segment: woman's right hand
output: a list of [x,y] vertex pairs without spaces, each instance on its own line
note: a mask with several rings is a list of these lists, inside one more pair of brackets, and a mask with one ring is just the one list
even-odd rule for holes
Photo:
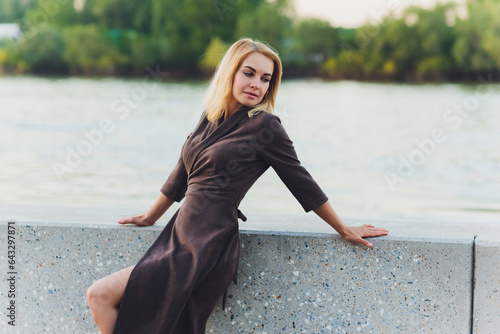
[[361,226],[351,227],[353,226],[347,226],[343,236],[345,240],[357,243],[360,243],[368,247],[373,247],[373,244],[367,240],[363,239],[365,237],[374,237],[387,235],[389,232],[389,230],[384,228],[377,228],[374,226],[369,224],[365,224]]
[[134,224],[138,226],[151,226],[155,224],[155,223],[174,202],[174,200],[169,198],[163,194],[161,192],[158,198],[146,214],[132,215],[128,217],[118,219],[118,224]]
[[150,226],[154,225],[154,222],[150,223],[147,218],[146,214],[139,214],[137,215],[132,215],[127,217],[121,218],[118,221],[119,224],[128,224],[130,223],[139,226]]

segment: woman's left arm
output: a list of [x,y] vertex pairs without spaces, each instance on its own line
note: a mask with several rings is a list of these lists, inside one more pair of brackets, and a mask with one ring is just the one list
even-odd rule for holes
[[373,225],[367,224],[357,227],[353,227],[345,225],[336,213],[330,203],[327,200],[326,202],[313,210],[316,214],[337,231],[343,239],[353,242],[360,243],[368,247],[373,247],[372,243],[367,240],[363,239],[363,237],[374,237],[388,234],[390,232],[386,229],[373,227]]
[[257,151],[261,159],[269,164],[276,172],[280,178],[299,202],[306,213],[312,210],[326,222],[330,225],[345,239],[349,241],[358,242],[368,247],[372,247],[372,244],[368,241],[361,238],[365,237],[371,237],[389,234],[387,229],[376,228],[372,225],[365,224],[359,227],[350,227],[345,225],[334,211],[328,200],[327,196],[305,168],[300,164],[292,142],[281,123],[280,117],[274,115],[266,115],[267,121],[259,132],[255,137],[267,139],[262,144]]

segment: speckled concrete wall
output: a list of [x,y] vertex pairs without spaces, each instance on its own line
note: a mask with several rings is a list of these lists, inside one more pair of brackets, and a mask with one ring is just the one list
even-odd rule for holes
[[[455,239],[437,239],[388,236],[374,239],[374,249],[368,249],[342,241],[337,234],[251,231],[242,230],[242,252],[240,261],[238,285],[232,284],[229,290],[226,311],[222,311],[220,301],[208,324],[206,333],[466,333],[470,333],[472,287],[471,283],[473,238]],[[7,325],[8,281],[6,233],[1,234],[0,266],[2,276],[0,333],[99,333],[90,314],[85,297],[85,291],[94,281],[137,262],[161,231],[163,226],[142,227],[111,225],[91,225],[52,223],[16,223],[16,328]],[[486,314],[480,312],[475,315],[478,326],[474,326],[478,333],[485,333],[480,325]],[[499,281],[488,283],[489,272],[484,277],[490,288]],[[6,232],[8,222],[2,222],[0,228]],[[481,297],[476,293],[476,307]],[[486,264],[489,253],[483,253]],[[480,268],[480,255],[475,264]]]
[[471,240],[420,240],[384,238],[378,239],[373,250],[350,244],[329,235],[265,235],[252,233],[242,235],[243,249],[239,274],[242,282],[237,286],[232,286],[228,294],[228,310],[224,313],[219,309],[211,317],[208,332],[219,333],[222,327],[226,333],[452,333],[466,333],[470,327],[469,317],[470,313]]
[[[17,308],[15,329],[8,325],[6,316],[0,317],[0,329],[2,333],[65,333],[100,333],[92,318],[86,301],[85,292],[94,281],[130,265],[134,265],[160,232],[154,228],[137,229],[130,226],[107,227],[103,226],[87,227],[70,224],[26,224],[16,223],[16,261],[17,279],[16,286],[17,294],[16,298]],[[2,277],[1,302],[3,313],[8,302],[6,277],[7,267],[5,233],[2,233],[0,260]],[[0,227],[4,231],[6,227],[4,222]]]
[[485,236],[476,238],[475,247],[475,272],[474,307],[474,333],[500,333],[500,239],[489,236]]

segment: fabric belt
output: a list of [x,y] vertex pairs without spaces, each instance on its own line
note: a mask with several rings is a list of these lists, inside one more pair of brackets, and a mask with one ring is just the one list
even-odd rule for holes
[[247,221],[247,217],[238,209],[237,211],[238,217],[239,218],[243,220],[243,221]]

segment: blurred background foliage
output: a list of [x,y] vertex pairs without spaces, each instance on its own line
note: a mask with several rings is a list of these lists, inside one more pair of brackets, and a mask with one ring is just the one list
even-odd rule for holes
[[290,0],[22,0],[0,0],[0,23],[19,23],[23,35],[20,39],[5,38],[0,41],[0,73],[21,73],[98,76],[131,76],[144,75],[146,66],[154,67],[158,65],[173,77],[196,77],[210,75],[228,46],[241,37],[251,37],[268,43],[279,52],[283,62],[286,77],[312,76],[337,79],[416,81],[448,81],[472,79],[481,74],[498,72],[500,68],[500,0],[466,0],[467,15],[460,15],[456,3],[441,3],[430,9],[409,6],[400,16],[388,14],[375,23],[368,23],[356,29],[335,28],[327,21],[314,18],[298,18]]

